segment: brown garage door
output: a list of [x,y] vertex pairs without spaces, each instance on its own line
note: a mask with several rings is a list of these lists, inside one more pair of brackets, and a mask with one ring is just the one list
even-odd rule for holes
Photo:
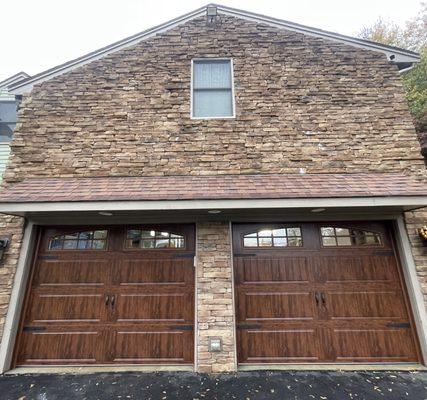
[[255,224],[235,225],[233,237],[234,254],[237,325],[238,359],[240,363],[357,362],[413,362],[419,360],[418,347],[400,271],[387,225],[382,223],[298,223],[294,224]]
[[111,227],[75,227],[60,229],[44,229],[41,234],[38,251],[35,261],[15,352],[15,365],[50,364],[108,364],[112,363],[133,364],[189,364],[193,363],[194,291],[194,228],[190,226],[145,226]]

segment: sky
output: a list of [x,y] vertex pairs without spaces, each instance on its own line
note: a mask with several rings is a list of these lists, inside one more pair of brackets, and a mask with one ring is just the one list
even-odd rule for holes
[[[24,71],[32,75],[65,62],[196,9],[207,4],[210,0],[178,0],[174,1],[156,0],[36,0],[0,0],[0,81],[20,71]],[[338,0],[217,0],[216,3],[331,31],[354,36],[365,26],[370,26],[380,17],[402,25],[406,20],[415,16],[420,8],[421,0],[356,0],[350,1]]]

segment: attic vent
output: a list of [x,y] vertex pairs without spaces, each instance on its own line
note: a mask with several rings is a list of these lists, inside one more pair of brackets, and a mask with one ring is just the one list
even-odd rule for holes
[[207,6],[207,22],[208,24],[212,24],[216,21],[217,15],[217,7],[215,6]]

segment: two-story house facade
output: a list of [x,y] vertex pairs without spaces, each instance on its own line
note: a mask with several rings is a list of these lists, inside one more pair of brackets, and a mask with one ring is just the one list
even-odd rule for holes
[[292,364],[363,365],[373,363],[422,365],[427,357],[426,297],[427,252],[417,230],[425,224],[427,197],[425,169],[398,70],[410,67],[420,58],[415,53],[222,6],[211,5],[14,84],[10,90],[22,99],[0,198],[3,237],[10,239],[0,270],[1,326],[0,367],[5,371],[15,367],[80,365],[136,365],[208,372],[231,371],[247,368],[272,368]]

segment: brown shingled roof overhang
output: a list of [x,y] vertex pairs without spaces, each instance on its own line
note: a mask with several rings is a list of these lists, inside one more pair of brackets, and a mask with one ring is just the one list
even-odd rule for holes
[[285,174],[241,175],[189,176],[112,177],[68,178],[29,179],[13,184],[0,192],[0,203],[77,202],[111,201],[176,200],[225,200],[248,199],[348,198],[364,197],[417,196],[427,196],[427,184],[425,180],[419,180],[414,177],[396,173],[353,173],[349,174]]

